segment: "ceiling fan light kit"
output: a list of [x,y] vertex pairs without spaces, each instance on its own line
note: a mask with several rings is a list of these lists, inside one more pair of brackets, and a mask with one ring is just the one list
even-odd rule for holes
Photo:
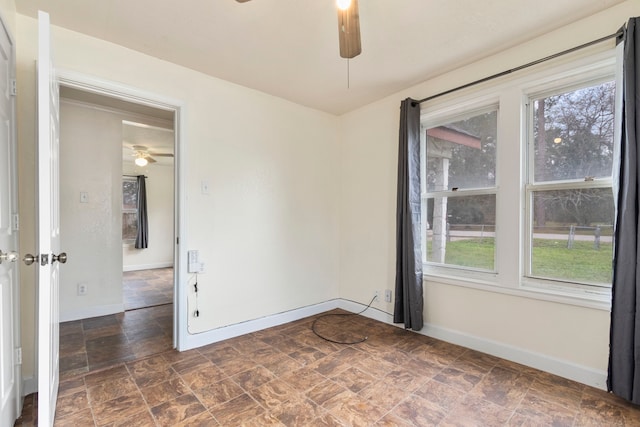
[[134,161],[137,166],[143,167],[147,165],[148,163],[147,159],[141,156],[138,156]]

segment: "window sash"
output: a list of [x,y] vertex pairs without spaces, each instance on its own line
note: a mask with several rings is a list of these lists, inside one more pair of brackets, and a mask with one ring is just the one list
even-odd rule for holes
[[[497,138],[500,142],[496,150],[496,179],[495,188],[470,189],[442,192],[426,191],[424,167],[426,162],[422,162],[422,195],[423,207],[428,197],[458,197],[474,194],[496,194],[496,237],[495,272],[469,271],[464,268],[427,263],[423,245],[424,275],[432,281],[536,298],[605,309],[609,302],[610,290],[594,286],[557,280],[544,280],[528,277],[526,273],[530,242],[529,224],[531,224],[529,199],[531,192],[544,190],[594,188],[610,188],[613,180],[608,177],[587,182],[577,180],[537,183],[529,183],[527,174],[532,160],[528,134],[531,130],[527,123],[529,114],[529,99],[547,94],[552,94],[610,80],[618,72],[614,49],[606,49],[593,54],[576,56],[561,63],[551,63],[498,80],[493,84],[470,88],[422,104],[421,123],[421,157],[426,160],[426,129],[493,109],[498,108]],[[422,209],[422,223],[426,225],[426,209]],[[426,242],[426,227],[422,226],[423,240]]]

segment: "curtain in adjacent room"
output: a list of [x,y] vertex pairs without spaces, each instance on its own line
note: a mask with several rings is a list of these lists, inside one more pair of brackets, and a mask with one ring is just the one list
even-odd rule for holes
[[404,323],[404,329],[421,330],[423,326],[423,299],[422,274],[421,231],[420,227],[421,213],[420,168],[420,106],[418,102],[409,98],[402,101],[400,118],[397,195],[396,260],[396,269],[394,323]]
[[628,21],[624,39],[622,123],[620,135],[619,179],[614,181],[616,201],[616,221],[614,240],[613,280],[610,337],[610,348],[607,384],[608,390],[636,404],[640,404],[640,298],[639,288],[640,272],[639,234],[640,228],[639,159],[637,137],[640,130],[640,107],[639,60],[640,38],[638,32],[639,18],[633,18]]
[[137,186],[138,190],[137,199],[137,234],[135,244],[135,248],[139,249],[148,248],[148,228],[147,205],[145,175],[139,175],[137,178]]

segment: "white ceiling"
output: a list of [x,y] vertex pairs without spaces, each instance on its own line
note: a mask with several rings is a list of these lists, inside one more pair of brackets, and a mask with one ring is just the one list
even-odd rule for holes
[[242,4],[232,0],[17,0],[18,13],[35,17],[39,8],[51,14],[52,24],[106,40],[216,77],[334,114],[344,113],[438,75],[508,48],[622,2],[617,0],[359,0],[363,54],[349,61],[350,84],[347,88],[347,61],[339,57],[337,19],[334,0],[255,0]]

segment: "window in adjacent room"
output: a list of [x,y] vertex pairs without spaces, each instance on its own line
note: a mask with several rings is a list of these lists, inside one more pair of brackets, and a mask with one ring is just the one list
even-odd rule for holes
[[123,177],[122,186],[122,238],[124,243],[131,243],[135,242],[137,235],[137,228],[138,216],[137,201],[138,187],[136,178],[131,177]]

